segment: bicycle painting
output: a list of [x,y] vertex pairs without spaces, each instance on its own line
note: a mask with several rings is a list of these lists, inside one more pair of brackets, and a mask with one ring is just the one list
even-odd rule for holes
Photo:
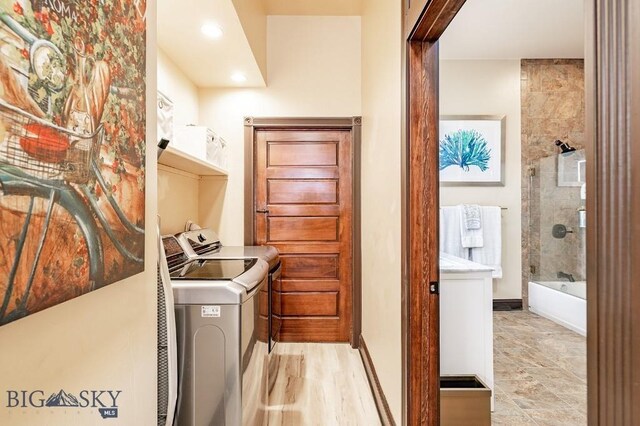
[[0,0],[0,326],[141,272],[144,268],[145,162],[145,61],[146,43],[145,0]]

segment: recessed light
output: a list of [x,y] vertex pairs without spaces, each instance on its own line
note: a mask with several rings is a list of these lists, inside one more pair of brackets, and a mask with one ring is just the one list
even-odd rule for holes
[[246,78],[245,74],[238,72],[231,74],[231,79],[235,82],[242,83],[240,82],[244,82],[247,80],[247,76]]
[[223,33],[222,28],[218,25],[214,23],[209,22],[204,24],[201,27],[201,32],[206,36],[212,39],[217,39],[221,37],[222,37]]

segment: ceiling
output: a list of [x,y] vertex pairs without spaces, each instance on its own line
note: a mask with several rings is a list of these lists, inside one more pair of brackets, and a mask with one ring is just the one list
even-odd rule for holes
[[[158,45],[197,87],[264,87],[266,76],[266,15],[306,15],[329,16],[360,15],[362,0],[165,0],[158,0]],[[215,40],[207,39],[201,32],[201,25],[208,21],[214,22],[222,28],[224,36]],[[246,82],[233,82],[230,75],[239,72],[246,76]]]
[[[197,87],[224,87],[233,86],[260,87],[265,85],[264,79],[246,36],[232,0],[158,0],[157,6],[158,14],[158,45],[187,76]],[[214,40],[206,38],[202,33],[200,27],[207,21],[213,21],[223,29],[222,38]],[[239,72],[246,76],[246,82],[238,83],[231,80],[231,75]]]
[[[232,86],[265,87],[266,15],[360,15],[363,0],[158,0],[158,45],[197,87],[228,87]],[[584,35],[583,0],[468,0],[441,38],[440,55],[442,59],[510,59],[533,58],[579,58],[584,56]],[[224,34],[220,39],[212,40],[203,36],[199,27],[210,20],[222,27]],[[246,82],[232,82],[231,75],[238,72],[246,75]],[[243,31],[243,22],[248,31]]]
[[264,0],[266,10],[268,15],[309,15],[328,16],[351,15],[361,15],[361,3],[368,0]]
[[582,58],[584,54],[584,0],[468,0],[440,39],[440,58],[445,59],[511,59],[534,58]]

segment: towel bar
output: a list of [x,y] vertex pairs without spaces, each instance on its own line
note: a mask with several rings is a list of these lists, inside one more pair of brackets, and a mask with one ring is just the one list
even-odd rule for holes
[[[508,210],[508,207],[500,207],[502,211],[503,210]],[[454,206],[442,206],[439,208],[448,207],[456,207]],[[486,207],[488,206],[483,206]]]

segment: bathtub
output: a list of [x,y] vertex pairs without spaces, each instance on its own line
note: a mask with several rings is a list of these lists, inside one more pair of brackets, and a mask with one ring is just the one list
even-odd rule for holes
[[537,281],[535,282],[529,282],[528,288],[529,306],[530,311],[553,321],[586,337],[587,328],[586,325],[586,281],[569,282],[563,281]]

